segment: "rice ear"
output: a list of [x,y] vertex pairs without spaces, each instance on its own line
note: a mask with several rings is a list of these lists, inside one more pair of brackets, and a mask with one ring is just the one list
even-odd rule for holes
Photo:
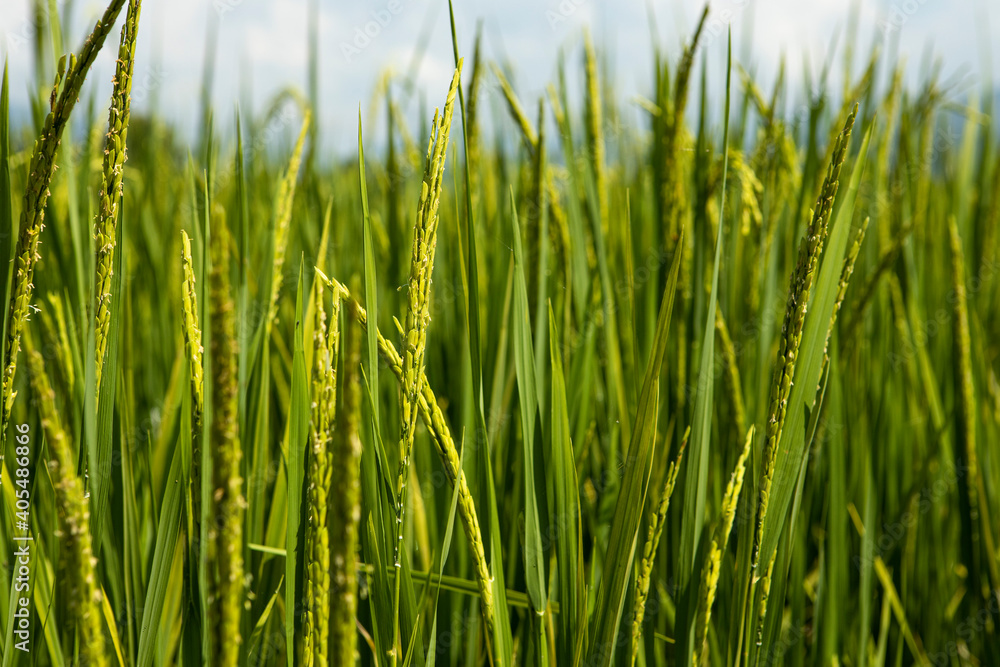
[[76,471],[74,448],[58,414],[55,400],[56,396],[44,367],[42,356],[33,346],[30,335],[25,337],[30,379],[39,410],[42,429],[48,443],[49,454],[48,471],[53,481],[65,569],[60,588],[66,591],[66,604],[79,636],[81,664],[106,667],[110,664],[103,631],[102,590],[98,582],[91,537],[89,504],[82,480]]
[[729,394],[733,413],[733,419],[735,428],[738,433],[746,433],[746,413],[742,387],[742,382],[737,360],[737,354],[721,309],[716,309],[716,330],[718,334],[724,368],[726,388]]
[[323,282],[317,279],[313,284],[313,332],[312,405],[306,471],[306,507],[305,544],[306,564],[305,579],[306,595],[303,626],[303,660],[314,667],[328,665],[330,590],[330,546],[328,526],[328,510],[334,463],[331,450],[332,426],[336,413],[336,366],[339,347],[339,295],[334,295],[329,323],[324,303]]
[[[407,292],[406,327],[403,338],[403,353],[401,415],[401,433],[399,445],[399,464],[396,483],[396,519],[394,547],[394,567],[398,570],[401,566],[402,533],[404,520],[406,483],[417,417],[417,407],[426,341],[426,332],[430,320],[429,297],[437,239],[437,229],[446,153],[462,65],[460,60],[450,86],[443,113],[435,112],[428,148],[413,234],[411,263]],[[400,575],[393,578],[393,612],[394,634],[391,664],[395,665],[398,657],[399,637],[399,613]]]
[[696,667],[704,663],[708,648],[708,631],[719,578],[722,560],[726,552],[743,484],[747,463],[753,440],[754,428],[752,425],[747,434],[745,444],[723,496],[721,518],[712,540],[702,575],[699,591],[698,609],[696,619],[695,638],[694,649],[692,653],[692,664]]
[[287,250],[295,191],[305,143],[311,122],[311,112],[307,109],[304,115],[299,135],[287,168],[278,188],[275,209],[274,236],[274,253],[268,315],[269,326],[277,316],[278,301],[283,281],[283,273]]
[[674,490],[690,434],[690,427],[688,427],[683,437],[675,460],[671,462],[667,471],[663,488],[660,494],[656,512],[652,516],[637,577],[635,599],[633,610],[632,643],[632,651],[631,664],[634,665],[637,657],[642,625],[645,617],[645,609],[652,577],[653,566],[664,527],[671,497]]
[[856,110],[849,115],[832,149],[832,158],[806,233],[799,246],[798,261],[791,277],[777,359],[770,391],[770,406],[767,425],[763,464],[761,472],[752,564],[754,570],[758,569],[763,531],[777,458],[777,451],[798,354],[806,310],[831,216],[834,198],[838,189],[840,172],[846,155],[856,115]]
[[194,398],[193,407],[195,429],[200,425],[204,406],[204,379],[202,335],[198,320],[198,307],[194,267],[192,258],[190,240],[186,232],[182,229],[182,269],[183,273],[182,298],[184,340],[190,369],[192,393]]
[[130,0],[125,23],[122,30],[109,116],[108,131],[104,154],[104,163],[99,198],[99,208],[94,227],[95,232],[96,276],[95,280],[97,299],[95,330],[96,358],[96,387],[99,392],[110,323],[111,280],[118,221],[118,206],[122,196],[124,164],[127,158],[127,137],[130,118],[131,91],[135,48],[142,0]]
[[[59,72],[52,90],[51,107],[31,154],[28,179],[23,198],[10,294],[3,364],[2,393],[0,408],[0,439],[6,432],[15,396],[14,383],[21,334],[29,318],[34,287],[33,282],[34,267],[38,257],[39,238],[44,225],[45,210],[49,195],[49,186],[55,167],[55,156],[71,113],[80,95],[80,90],[88,72],[126,1],[112,0],[85,43],[79,55],[60,60]],[[0,451],[0,464],[4,457]]]
[[[330,573],[331,585],[330,603],[331,663],[345,665],[354,664],[357,656],[355,618],[358,602],[357,581],[355,571],[359,521],[361,515],[359,469],[362,446],[360,438],[361,402],[361,332],[359,326],[345,326],[343,332],[345,350],[343,371],[339,374],[343,409],[338,416],[337,431],[334,435],[332,458],[336,463],[334,471],[336,479],[332,487],[338,490],[330,495],[331,552],[330,559],[332,566]],[[339,302],[343,295],[339,293],[334,298]]]
[[[482,605],[482,612],[488,629],[492,634],[495,614],[492,587],[493,581],[486,558],[482,533],[479,523],[475,500],[469,488],[466,476],[460,465],[460,459],[454,439],[433,390],[429,385],[425,374],[420,375],[420,392],[417,399],[417,406],[420,416],[428,431],[449,482],[453,487],[458,486],[458,509],[464,531],[472,552],[472,558]],[[403,376],[403,362],[394,345],[375,327],[378,353],[401,384]],[[357,323],[367,331],[370,325],[366,311],[342,284],[317,272],[323,280],[341,290],[345,307]]]
[[[959,503],[963,528],[968,535],[963,537],[973,586],[992,603],[996,601],[991,592],[1000,588],[1000,570],[993,535],[995,528],[990,519],[990,508],[977,448],[977,402],[972,361],[972,347],[970,331],[964,254],[956,216],[950,215],[948,220],[949,240],[951,254],[954,314],[954,351],[957,362],[954,371],[958,413],[955,444],[957,464],[964,467],[966,474],[959,477],[959,485],[964,501]],[[980,561],[985,561],[986,573],[978,571]]]
[[212,211],[210,296],[212,375],[211,381],[212,417],[210,425],[213,499],[208,534],[210,584],[208,602],[209,642],[211,662],[222,667],[235,666],[238,662],[241,640],[241,616],[244,604],[243,521],[245,502],[242,492],[243,482],[241,471],[242,452],[239,439],[237,346],[235,312],[229,277],[229,235],[223,210],[217,205]]

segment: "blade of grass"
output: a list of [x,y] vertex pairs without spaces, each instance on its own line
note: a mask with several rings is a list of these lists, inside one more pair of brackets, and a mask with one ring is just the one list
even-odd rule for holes
[[535,484],[534,434],[538,409],[538,401],[528,299],[519,226],[514,195],[511,188],[510,195],[515,281],[515,300],[512,316],[514,358],[517,377],[523,452],[525,501],[525,567],[527,587],[536,615],[544,615],[547,603],[541,531]]
[[676,576],[681,594],[675,638],[678,642],[678,654],[683,665],[691,664],[693,654],[700,648],[694,645],[699,583],[695,576],[698,569],[697,558],[704,522],[709,468],[715,372],[714,344],[719,275],[723,249],[724,227],[721,215],[725,210],[726,181],[728,168],[730,93],[732,62],[731,32],[727,46],[726,95],[722,144],[723,158],[722,184],[720,190],[720,220],[718,225],[709,302],[704,326],[691,434],[691,441],[684,481],[683,513],[681,527],[681,540],[678,554]]
[[166,493],[161,506],[154,550],[150,570],[150,575],[143,610],[136,663],[137,667],[149,667],[154,662],[155,639],[161,628],[161,616],[165,598],[170,580],[170,571],[181,526],[181,503],[184,491],[187,487],[179,483],[182,476],[182,449],[179,445],[175,450],[166,487]]
[[361,112],[359,107],[358,126],[358,154],[363,222],[363,258],[365,305],[370,322],[376,325],[367,328],[367,374],[372,392],[373,400],[371,406],[374,424],[379,424],[378,387],[378,362],[377,329],[378,316],[377,295],[377,278],[372,235],[372,224],[369,212],[361,120]]
[[582,552],[578,488],[578,480],[571,437],[566,389],[555,314],[549,300],[548,309],[550,355],[551,359],[550,446],[545,448],[546,469],[550,471],[549,483],[554,499],[550,522],[556,529],[557,593],[561,611],[559,616],[558,649],[560,655],[572,655],[578,632],[577,620],[580,612],[586,608],[586,589],[581,576]]
[[[484,543],[489,552],[489,573],[492,577],[492,601],[482,603],[487,630],[492,633],[493,661],[497,666],[512,665],[513,644],[509,617],[505,612],[495,616],[493,609],[506,610],[506,591],[503,581],[502,551],[499,546],[499,528],[492,468],[490,462],[489,436],[484,413],[481,320],[477,235],[469,159],[470,152],[469,141],[470,130],[463,88],[459,86],[458,93],[462,123],[465,170],[467,248],[463,281],[466,320],[471,358],[473,401],[476,423],[476,436],[472,442],[476,456],[477,479],[486,486],[486,508],[480,510],[487,517]],[[449,0],[449,16],[454,64],[457,69],[460,60],[453,2]]]

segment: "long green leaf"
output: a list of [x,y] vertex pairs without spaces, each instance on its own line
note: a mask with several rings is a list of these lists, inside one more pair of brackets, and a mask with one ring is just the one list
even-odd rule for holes
[[[720,265],[723,257],[724,221],[719,219],[708,308],[703,333],[690,444],[684,483],[683,516],[681,526],[681,540],[677,563],[677,581],[683,597],[679,606],[681,613],[676,632],[682,664],[690,664],[693,647],[699,582],[694,575],[699,569],[696,556],[703,528],[709,468],[715,371],[714,356],[715,326]],[[724,109],[724,127],[722,143],[723,165],[719,211],[724,213],[729,151],[728,147],[732,51],[730,34],[727,55],[726,82],[726,101]]]
[[537,615],[544,615],[547,604],[543,550],[535,483],[534,433],[538,409],[538,399],[529,309],[519,225],[514,196],[511,189],[510,196],[514,259],[514,306],[512,314],[513,346],[519,398],[524,470],[525,508],[525,560],[527,588]]
[[359,111],[358,142],[360,185],[363,219],[363,257],[365,304],[368,320],[371,324],[367,329],[367,372],[373,399],[371,406],[374,423],[379,425],[378,384],[377,317],[378,313],[377,300],[377,278],[372,235],[372,225],[369,211],[360,109]]
[[[465,191],[467,240],[468,246],[462,279],[472,375],[473,406],[477,436],[471,440],[475,455],[475,476],[486,489],[481,494],[487,507],[479,507],[481,523],[485,525],[484,541],[489,552],[489,565],[493,579],[494,608],[503,612],[495,615],[492,642],[494,664],[500,667],[512,664],[513,644],[509,617],[506,612],[506,589],[504,585],[503,564],[495,487],[490,457],[489,438],[484,409],[482,346],[479,273],[476,224],[469,159],[470,146],[469,139],[470,130],[463,88],[459,85],[458,90],[463,132],[463,147],[465,151]],[[460,59],[453,3],[449,0],[449,14],[454,64],[458,67]]]
[[181,503],[186,484],[181,484],[182,470],[182,449],[179,444],[175,450],[160,512],[148,586],[145,597],[136,663],[137,667],[148,667],[153,664],[156,646],[155,641],[162,627],[161,617],[175,551],[181,528]]
[[579,575],[578,564],[582,557],[579,508],[578,481],[570,428],[566,389],[556,321],[550,301],[548,303],[549,341],[551,364],[551,396],[550,435],[549,446],[545,448],[546,464],[554,500],[550,523],[555,528],[558,577],[557,595],[560,604],[558,646],[561,655],[572,655],[578,631],[577,623],[580,605],[587,592]]

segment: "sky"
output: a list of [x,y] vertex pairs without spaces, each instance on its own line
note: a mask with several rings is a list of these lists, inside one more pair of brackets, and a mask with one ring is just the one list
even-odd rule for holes
[[[874,40],[906,57],[911,81],[916,81],[925,52],[940,58],[944,76],[964,76],[967,90],[1000,76],[1000,44],[988,44],[990,35],[1000,36],[1000,3],[993,0],[719,0],[712,4],[701,51],[711,80],[724,81],[726,33],[732,28],[735,61],[751,71],[765,88],[773,81],[783,56],[787,61],[789,81],[802,82],[805,67],[817,72],[835,42],[830,80],[839,91],[850,7],[859,9],[854,70],[860,70]],[[260,113],[279,90],[290,86],[306,91],[311,0],[144,0],[133,89],[133,111],[148,111],[152,105],[190,136],[199,118],[199,91],[209,25],[216,24],[218,35],[213,101],[217,114],[230,115],[238,101]],[[470,55],[477,23],[482,22],[486,58],[511,67],[517,92],[528,109],[556,76],[559,53],[564,51],[573,77],[578,72],[583,30],[588,28],[606,55],[616,91],[624,102],[650,94],[653,39],[674,56],[692,31],[704,4],[690,0],[505,0],[455,0],[456,22],[463,54]],[[411,70],[421,35],[428,35],[428,47],[416,70],[417,92],[404,103],[412,118],[421,104],[431,107],[442,103],[453,68],[447,2],[440,0],[318,0],[320,123],[325,148],[346,153],[355,147],[359,104],[374,134],[379,132],[379,120],[368,106],[380,78],[387,70],[401,76]],[[0,58],[8,60],[13,109],[25,113],[29,81],[34,79],[31,40],[34,29],[30,0],[0,0]],[[94,0],[55,0],[63,15],[70,8],[66,39],[76,51],[105,5]],[[109,99],[118,35],[116,28],[87,80],[98,100]],[[632,105],[635,116],[624,115],[624,123],[642,120],[637,103]]]

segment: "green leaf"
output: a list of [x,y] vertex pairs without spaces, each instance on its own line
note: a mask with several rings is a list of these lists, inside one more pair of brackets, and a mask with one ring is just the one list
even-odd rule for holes
[[[474,449],[476,477],[481,484],[485,483],[485,508],[479,507],[480,518],[484,528],[484,543],[489,555],[489,566],[493,581],[493,595],[495,614],[492,642],[494,664],[500,667],[512,665],[513,645],[509,616],[506,611],[506,595],[496,493],[490,456],[489,438],[484,409],[480,293],[475,209],[472,202],[472,182],[469,163],[469,127],[463,88],[459,85],[458,90],[463,131],[463,146],[465,150],[465,182],[468,246],[462,281],[466,307],[466,319],[471,361],[473,402],[476,424],[476,436],[471,443]],[[449,14],[454,63],[457,69],[460,60],[453,2],[449,0]]]
[[510,195],[514,258],[514,295],[515,301],[512,316],[513,343],[520,409],[522,436],[525,489],[525,562],[527,587],[535,612],[541,616],[545,613],[547,605],[545,581],[544,558],[535,485],[534,436],[538,405],[533,348],[528,300],[518,218],[512,189]]
[[[709,467],[715,371],[714,357],[715,328],[719,274],[722,257],[725,223],[720,217],[713,263],[711,290],[703,333],[690,443],[684,480],[684,492],[680,547],[677,560],[677,580],[683,595],[678,606],[679,616],[676,632],[681,664],[690,664],[692,659],[699,580],[694,574],[699,569],[696,560],[699,542],[703,531]],[[726,82],[726,101],[724,109],[723,166],[719,211],[724,213],[728,159],[728,147],[732,53],[730,36],[727,57]]]
[[[244,162],[243,138],[240,113],[237,109],[235,123],[237,147],[234,162],[234,170],[236,185],[236,196],[238,207],[238,223],[236,237],[238,241],[238,283],[237,312],[240,322],[248,322],[248,310],[250,302],[249,285],[247,278],[250,252],[250,210]],[[249,377],[251,368],[250,363],[255,354],[254,346],[240,345],[238,351],[239,405],[239,411],[241,422],[241,434],[247,434],[247,401],[249,394]]]
[[379,425],[378,383],[377,325],[378,321],[376,265],[374,255],[371,218],[369,212],[360,109],[359,110],[358,140],[360,183],[363,219],[363,252],[365,304],[369,325],[367,329],[367,372],[373,399],[371,406],[374,423]]
[[264,633],[270,619],[281,588],[281,584],[284,580],[283,577],[278,579],[278,584],[275,589],[262,613],[260,615],[254,627],[248,642],[248,653],[250,664],[259,664],[262,658],[258,658],[254,655],[259,651]]
[[582,562],[582,553],[577,471],[576,471],[569,419],[564,372],[559,347],[559,338],[555,316],[549,301],[548,312],[551,365],[550,442],[545,449],[546,457],[545,465],[550,477],[549,485],[553,492],[554,502],[550,523],[554,528],[556,537],[557,577],[557,592],[560,609],[558,617],[558,649],[560,655],[573,655],[578,632],[577,623],[581,603],[585,604],[586,590],[581,579],[579,566]]
[[140,667],[148,667],[153,665],[156,640],[162,628],[161,616],[169,582],[176,544],[181,530],[181,502],[187,485],[182,483],[182,446],[178,445],[175,450],[160,511],[149,581],[145,596],[136,665]]

